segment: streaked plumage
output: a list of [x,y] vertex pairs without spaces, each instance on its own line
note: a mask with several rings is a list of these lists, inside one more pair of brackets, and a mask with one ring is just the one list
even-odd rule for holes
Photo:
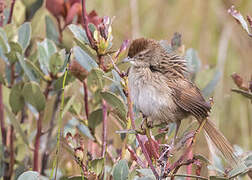
[[[157,41],[148,39],[141,38],[133,41],[130,46],[128,54],[132,65],[129,72],[129,85],[131,98],[136,107],[151,121],[155,124],[174,122],[180,124],[180,121],[190,115],[195,116],[199,122],[208,117],[211,107],[209,103],[204,99],[200,91],[195,84],[192,83],[188,77],[188,73],[185,59],[173,53],[167,53]],[[232,163],[236,163],[236,158],[232,147],[221,133],[216,128],[213,123],[208,120],[204,128],[207,133],[215,145],[222,153],[227,160]]]

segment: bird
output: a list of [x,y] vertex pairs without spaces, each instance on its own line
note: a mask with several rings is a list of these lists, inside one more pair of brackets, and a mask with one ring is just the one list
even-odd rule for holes
[[[168,125],[172,122],[177,124],[175,135],[176,136],[182,120],[191,115],[195,117],[200,125],[204,119],[208,118],[211,107],[210,103],[205,100],[200,90],[190,79],[186,59],[175,52],[168,52],[161,46],[160,42],[152,39],[143,38],[139,38],[132,41],[129,47],[127,61],[131,64],[128,75],[129,88],[132,101],[136,108],[147,118],[149,122],[156,124],[164,124]],[[229,163],[233,164],[237,164],[237,159],[232,146],[211,120],[207,119],[203,128],[213,143]]]

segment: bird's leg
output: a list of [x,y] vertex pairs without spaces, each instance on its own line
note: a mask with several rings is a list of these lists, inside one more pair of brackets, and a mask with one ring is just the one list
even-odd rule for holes
[[146,129],[144,128],[144,124],[148,127],[146,128],[151,128],[149,129],[153,128],[153,121],[148,121],[147,115],[146,117],[143,113],[143,119],[140,126],[142,130]]

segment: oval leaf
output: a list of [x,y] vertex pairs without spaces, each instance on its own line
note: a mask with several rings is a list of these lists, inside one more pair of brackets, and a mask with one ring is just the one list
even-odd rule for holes
[[85,69],[88,71],[91,71],[92,68],[94,68],[98,67],[97,63],[84,51],[78,46],[74,46],[76,47],[73,47],[73,51],[76,59],[79,64]]
[[1,27],[0,29],[0,45],[4,53],[9,53],[10,51],[10,46],[9,45],[7,36],[5,32]]
[[50,58],[49,66],[50,72],[54,74],[55,75],[60,71],[62,66],[63,66],[64,62],[62,58],[60,53],[58,52],[59,53],[54,53]]
[[94,131],[97,126],[102,122],[103,114],[102,109],[98,109],[94,111],[89,115],[88,122],[88,124],[89,128],[90,128]]
[[40,66],[42,71],[46,74],[48,74],[49,70],[49,61],[52,54],[56,53],[57,49],[56,46],[51,40],[46,39],[42,42],[41,43],[37,43],[38,49],[38,53]]
[[22,91],[23,85],[22,83],[18,83],[14,85],[11,89],[10,95],[9,98],[9,102],[13,113],[16,114],[23,108],[25,103],[24,104],[24,99],[22,95]]
[[82,27],[72,24],[67,27],[71,30],[71,31],[76,39],[82,42],[82,43],[89,44],[89,40],[88,39],[85,31]]
[[86,136],[92,140],[94,140],[94,138],[91,133],[88,127],[83,124],[79,124],[77,127],[82,134]]
[[25,101],[29,103],[36,108],[37,111],[39,112],[43,110],[44,110],[46,101],[45,97],[41,90],[39,85],[37,83],[33,82],[28,82],[30,83],[26,83],[23,88],[22,93],[25,99]]
[[28,77],[30,80],[31,81],[37,81],[37,79],[34,75],[30,67],[27,66],[23,56],[22,56],[18,53],[16,54],[19,62],[24,72]]
[[102,171],[104,167],[104,158],[98,158],[100,159],[95,159],[90,162],[90,170],[96,174],[98,176]]
[[91,70],[87,77],[87,83],[90,90],[94,92],[98,89],[102,89],[103,87],[103,71],[101,69],[95,68]]
[[5,106],[4,105],[7,114],[10,120],[12,125],[13,125],[15,130],[18,132],[22,139],[24,143],[28,146],[29,144],[27,137],[27,136],[22,129],[19,122],[16,118],[14,114]]
[[34,171],[29,171],[22,173],[18,178],[17,180],[38,180],[39,178],[39,173]]
[[59,43],[59,33],[53,21],[50,17],[51,16],[47,16],[45,17],[46,23],[46,36],[47,38],[52,40],[56,43]]
[[103,91],[105,92],[101,92],[101,95],[104,100],[111,106],[115,109],[116,113],[122,120],[126,121],[126,113],[127,115],[126,107],[122,100],[116,95],[114,93],[107,91]]
[[21,46],[23,50],[23,52],[25,51],[28,46],[30,42],[31,36],[31,26],[30,22],[27,22],[22,25],[21,26],[18,30],[18,41]]
[[10,44],[11,50],[10,52],[6,54],[6,58],[7,57],[9,62],[12,63],[16,63],[14,62],[18,61],[17,53],[22,54],[22,48],[20,44],[16,42],[11,41]]
[[114,180],[126,180],[128,178],[129,170],[128,164],[126,160],[120,160],[114,167],[113,172],[113,176]]

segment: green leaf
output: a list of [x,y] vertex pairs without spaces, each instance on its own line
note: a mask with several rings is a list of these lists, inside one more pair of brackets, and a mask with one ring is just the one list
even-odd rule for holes
[[88,121],[88,125],[89,127],[90,128],[94,131],[97,126],[101,123],[103,118],[103,114],[102,109],[98,109],[94,111],[89,115]]
[[17,53],[22,54],[22,48],[20,44],[16,42],[11,41],[9,44],[10,44],[11,50],[10,52],[6,54],[6,58],[7,57],[9,62],[12,63],[16,63],[14,62],[18,61]]
[[18,83],[14,85],[11,89],[10,95],[9,98],[9,102],[13,113],[16,114],[21,110],[24,106],[25,105],[24,98],[22,95],[22,93],[23,83]]
[[80,26],[74,25],[75,24],[70,24],[68,27],[73,34],[75,38],[83,43],[88,44],[89,44],[89,41],[86,34],[85,30]]
[[25,75],[26,74],[30,80],[31,81],[37,81],[37,79],[34,75],[32,71],[27,65],[26,62],[28,61],[25,61],[23,56],[22,56],[18,53],[16,54],[18,58],[18,60],[21,66],[24,71]]
[[82,67],[88,71],[91,71],[92,68],[94,68],[98,67],[97,63],[84,51],[78,46],[74,46],[73,49],[74,54],[77,61]]
[[96,30],[96,26],[92,23],[89,23],[88,26],[89,29],[92,35],[93,35],[95,30]]
[[25,101],[29,103],[36,108],[37,111],[39,112],[43,110],[44,110],[46,101],[45,97],[38,84],[34,82],[25,83],[25,84],[23,88],[22,93],[25,99]]
[[116,163],[114,167],[112,177],[113,175],[114,180],[127,180],[129,173],[129,169],[128,164],[126,160],[121,160],[117,163]]
[[240,162],[242,163],[238,164],[238,166],[231,170],[228,174],[230,179],[237,177],[239,175],[246,173],[249,169],[245,164],[244,162]]
[[50,72],[54,74],[55,75],[60,71],[62,66],[63,66],[64,62],[60,53],[58,52],[56,53],[55,53],[51,56],[50,60],[49,65]]
[[95,68],[91,70],[87,77],[87,84],[90,90],[94,92],[98,89],[102,89],[103,87],[103,71],[101,69]]
[[74,102],[75,98],[75,96],[72,96],[67,102],[63,110],[62,111],[62,118],[64,116],[67,111],[68,113],[69,108],[71,107]]
[[16,180],[37,180],[41,178],[39,178],[40,174],[38,172],[32,171],[27,171],[23,173],[18,177],[18,179]]
[[88,127],[83,124],[79,124],[78,126],[77,124],[77,127],[82,134],[86,136],[92,140],[94,140],[94,138],[91,133]]
[[28,46],[30,42],[31,36],[31,26],[30,22],[27,22],[22,25],[21,26],[18,30],[18,41],[21,46],[23,50],[23,52],[25,51]]
[[210,176],[210,180],[227,180],[228,178],[216,176]]
[[46,36],[47,38],[52,40],[56,43],[58,44],[59,42],[59,33],[56,26],[55,25],[53,21],[50,16],[46,16],[45,18],[46,24]]
[[4,30],[2,29],[4,28],[0,28],[0,45],[4,53],[9,53],[11,49],[10,50],[10,45],[9,45],[7,36]]
[[126,107],[124,103],[118,96],[113,93],[108,91],[103,91],[105,92],[101,92],[101,95],[106,102],[115,109],[115,110],[117,114],[122,120],[126,121],[126,113],[127,115]]
[[206,86],[202,91],[202,92],[204,96],[204,97],[208,97],[212,94],[220,79],[222,74],[221,71],[217,70],[214,75],[212,79]]
[[236,89],[232,89],[232,91],[240,94],[247,98],[252,99],[252,93],[251,92],[243,91],[245,90]]
[[185,57],[187,61],[187,66],[190,72],[194,73],[194,74],[196,73],[200,70],[201,66],[201,61],[198,56],[198,53],[193,49],[191,48],[187,50],[185,54]]
[[49,68],[49,62],[50,58],[53,54],[57,52],[57,50],[56,46],[53,42],[53,41],[46,39],[42,42],[41,43],[37,43],[38,49],[39,61],[41,69],[45,74],[48,74]]
[[22,139],[24,143],[28,146],[29,146],[29,142],[28,141],[27,136],[22,129],[19,122],[16,118],[14,114],[11,112],[7,106],[3,106],[5,107],[5,110],[10,120],[12,125],[13,125],[15,130],[18,132]]
[[104,158],[97,158],[99,159],[95,159],[90,162],[90,170],[96,174],[98,176],[102,171],[104,167]]

